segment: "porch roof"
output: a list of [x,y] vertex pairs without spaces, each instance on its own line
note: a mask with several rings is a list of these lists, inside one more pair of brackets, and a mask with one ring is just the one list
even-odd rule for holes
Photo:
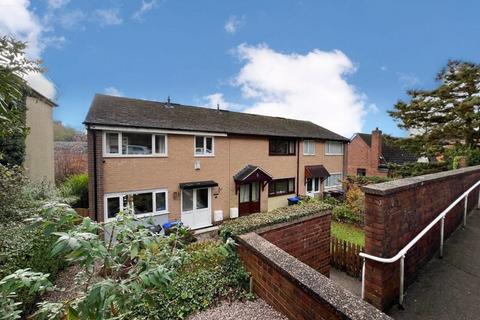
[[212,180],[207,180],[209,181],[200,181],[192,182],[180,183],[179,185],[180,189],[194,189],[199,188],[214,187],[218,186],[218,183]]
[[323,165],[313,165],[311,166],[305,166],[305,178],[319,178],[323,180],[329,177],[331,175]]
[[240,183],[245,182],[266,181],[270,181],[272,180],[272,176],[260,167],[253,165],[248,165],[242,169],[233,176],[235,182]]

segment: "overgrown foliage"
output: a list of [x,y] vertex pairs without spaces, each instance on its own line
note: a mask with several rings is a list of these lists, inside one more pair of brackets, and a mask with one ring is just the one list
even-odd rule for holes
[[[363,217],[365,212],[365,195],[364,193],[359,186],[353,186],[346,192],[346,196],[345,205],[352,211],[355,216],[359,217]],[[363,218],[359,218],[359,219],[363,221]]]
[[78,175],[73,175],[69,177],[63,182],[59,188],[60,189],[60,193],[63,197],[68,198],[72,197],[76,200],[72,204],[73,207],[78,208],[88,208],[88,174],[76,174]]
[[340,204],[342,205],[335,206],[332,211],[332,219],[336,221],[350,224],[359,225],[363,224],[363,213],[359,214],[355,213],[350,207],[345,204]]
[[332,205],[323,202],[315,201],[316,202],[301,203],[296,205],[279,208],[269,212],[256,213],[225,222],[221,225],[219,231],[220,235],[224,240],[242,234],[264,227],[283,222],[291,221],[301,217],[308,216],[328,209],[332,209]]
[[[34,220],[23,221],[0,224],[0,278],[5,277],[13,273],[19,269],[29,269],[33,272],[37,272],[44,273],[49,275],[49,279],[53,281],[60,270],[66,265],[64,260],[59,256],[54,258],[51,254],[51,249],[57,238],[51,234],[53,231],[66,230],[72,227],[78,219],[74,211],[69,207],[64,205],[60,206],[54,203],[50,203],[43,206]],[[28,313],[32,311],[37,298],[37,292],[26,290],[21,290],[16,293],[16,299],[23,304],[17,306],[18,310]],[[48,224],[43,224],[39,225],[33,222],[39,219],[45,219],[51,222]]]
[[[179,228],[176,233],[163,237],[153,233],[128,212],[121,212],[115,220],[106,224],[98,224],[85,217],[77,227],[65,232],[54,232],[58,237],[52,251],[53,255],[63,254],[70,262],[79,264],[83,271],[75,277],[80,293],[71,300],[54,303],[43,302],[35,316],[39,319],[167,319],[183,319],[194,311],[204,309],[221,297],[236,297],[244,295],[248,276],[239,263],[232,247],[232,242],[209,244],[189,244],[184,235],[188,234],[188,230]],[[106,242],[101,238],[102,233],[107,236]],[[52,225],[47,219],[43,222]]]
[[478,128],[480,124],[480,115],[479,111],[480,105],[480,64],[461,61],[449,61],[444,69],[440,71],[436,78],[441,84],[434,90],[409,90],[410,102],[399,101],[389,113],[395,120],[399,121],[399,127],[416,133],[403,141],[412,150],[422,155],[431,156],[443,153],[444,147],[453,144],[463,144],[470,148],[475,148],[479,144],[480,134]]
[[446,149],[444,154],[445,160],[448,164],[450,169],[456,169],[460,167],[460,162],[459,164],[460,159],[465,158],[465,165],[469,166],[480,165],[480,148],[476,147],[475,148],[471,148],[462,145],[458,145],[451,148]]
[[410,163],[401,165],[393,164],[389,164],[389,169],[393,177],[399,178],[403,178],[422,175],[444,171],[449,169],[447,162],[434,162],[432,163]]
[[54,133],[54,141],[74,141],[76,136],[79,136],[83,134],[72,127],[65,125],[60,121],[54,121],[53,125]]
[[347,191],[350,187],[357,186],[364,186],[364,185],[380,183],[386,182],[392,180],[392,178],[379,176],[358,176],[348,175],[345,180],[346,187]]
[[0,39],[0,138],[5,138],[17,134],[25,135],[27,131],[25,126],[24,117],[25,92],[28,90],[27,84],[23,78],[26,74],[34,72],[42,72],[43,70],[40,65],[40,61],[27,59],[25,55],[26,43],[19,41],[7,36],[2,36]]

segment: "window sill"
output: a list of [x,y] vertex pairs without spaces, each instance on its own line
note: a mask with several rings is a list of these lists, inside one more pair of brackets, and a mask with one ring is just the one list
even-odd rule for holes
[[[145,219],[145,218],[161,216],[167,215],[171,212],[167,211],[166,212],[162,212],[148,213],[135,215],[135,218],[140,219]],[[117,218],[107,218],[105,222],[110,222],[115,220]]]
[[345,154],[341,153],[327,153],[324,155],[331,156],[342,156]]
[[296,154],[269,154],[269,156],[296,156]]
[[200,157],[198,158],[204,157],[202,158],[209,157],[215,157],[215,156],[214,154],[210,155],[206,154],[194,154],[194,157]]
[[303,154],[303,156],[315,156],[315,154]]
[[103,157],[106,158],[167,158],[168,156],[167,154],[163,155],[164,154],[154,154],[148,155],[150,154],[129,155],[122,155],[108,154],[104,154]]

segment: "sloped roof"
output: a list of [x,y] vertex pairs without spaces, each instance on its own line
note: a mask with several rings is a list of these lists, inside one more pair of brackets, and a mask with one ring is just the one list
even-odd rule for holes
[[[382,135],[382,155],[384,164],[391,163],[398,164],[402,164],[410,162],[415,162],[418,160],[418,156],[392,143],[391,139],[385,139],[387,138]],[[371,146],[372,135],[364,133],[356,133],[370,148]],[[396,137],[392,137],[392,139],[403,139]]]
[[244,181],[251,176],[254,172],[258,170],[260,172],[256,175],[258,176],[255,180],[261,179],[262,180],[271,180],[272,178],[270,175],[259,167],[254,165],[249,164],[236,173],[233,177],[235,181]]
[[190,106],[177,104],[110,96],[97,94],[94,98],[87,115],[84,124],[91,125],[122,126],[129,127],[211,132],[269,136],[306,138],[327,140],[348,141],[346,138],[329,130],[308,121],[289,119],[222,110]]

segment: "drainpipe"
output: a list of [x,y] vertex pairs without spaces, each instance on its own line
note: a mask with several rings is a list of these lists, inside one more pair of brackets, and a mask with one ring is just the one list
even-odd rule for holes
[[93,132],[93,172],[94,182],[93,180],[94,186],[94,215],[95,221],[99,222],[98,221],[98,200],[97,195],[98,197],[97,181],[98,177],[97,176],[97,149],[96,147],[97,143],[96,134],[96,130],[92,130]]

